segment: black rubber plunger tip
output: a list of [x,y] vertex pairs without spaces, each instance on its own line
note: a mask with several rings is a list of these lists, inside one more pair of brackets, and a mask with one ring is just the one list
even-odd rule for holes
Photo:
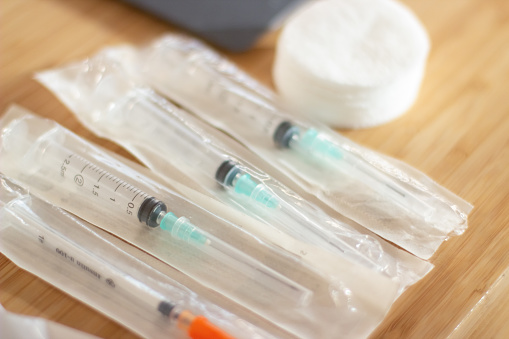
[[277,146],[284,148],[289,148],[289,144],[293,136],[299,132],[298,127],[294,125],[290,122],[289,121],[285,121],[281,123],[280,123],[278,127],[276,129],[273,136],[273,139]]
[[141,223],[144,223],[150,227],[156,227],[160,225],[156,222],[158,217],[161,212],[166,212],[167,208],[165,204],[161,201],[154,198],[154,197],[150,197],[145,199],[141,205],[138,212],[138,218]]
[[231,186],[234,175],[232,175],[228,176],[228,175],[232,169],[237,169],[237,165],[234,161],[230,160],[227,160],[222,163],[221,164],[218,168],[215,175],[215,179],[221,184],[223,184],[227,186]]
[[161,301],[158,306],[158,311],[162,313],[163,315],[168,316],[169,316],[172,311],[175,307],[175,305],[169,302],[163,301]]

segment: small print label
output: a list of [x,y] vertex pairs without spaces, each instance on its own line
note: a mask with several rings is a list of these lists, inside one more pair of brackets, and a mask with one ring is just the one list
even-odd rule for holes
[[115,282],[110,278],[105,278],[95,269],[92,266],[81,261],[64,250],[51,244],[51,242],[46,241],[45,236],[41,234],[37,235],[37,240],[42,244],[47,246],[52,249],[61,257],[71,263],[77,265],[81,269],[87,272],[99,280],[104,279],[105,283],[110,287],[115,288]]

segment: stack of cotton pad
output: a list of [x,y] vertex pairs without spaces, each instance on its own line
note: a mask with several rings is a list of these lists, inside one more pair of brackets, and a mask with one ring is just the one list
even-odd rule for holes
[[326,0],[315,2],[291,17],[284,27],[278,42],[273,74],[276,86],[283,97],[295,111],[333,126],[352,128],[368,127],[387,122],[404,113],[415,101],[423,75],[429,48],[429,40],[425,30],[413,13],[401,4],[392,0]]

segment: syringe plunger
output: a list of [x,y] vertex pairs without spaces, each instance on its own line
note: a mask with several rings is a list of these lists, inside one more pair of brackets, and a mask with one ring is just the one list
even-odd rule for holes
[[141,223],[144,223],[150,227],[155,227],[159,226],[159,222],[158,218],[161,213],[167,213],[167,207],[162,201],[158,200],[153,197],[148,197],[150,198],[145,199],[141,205],[138,211],[138,218]]

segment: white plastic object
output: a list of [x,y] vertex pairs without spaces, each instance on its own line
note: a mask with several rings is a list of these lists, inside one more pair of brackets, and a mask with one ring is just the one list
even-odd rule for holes
[[[158,338],[165,338],[189,333],[189,326],[184,326],[183,320],[190,320],[192,324],[199,317],[205,317],[209,321],[198,320],[206,326],[213,323],[221,324],[222,330],[215,325],[210,325],[209,333],[216,331],[234,334],[238,337],[266,337],[267,333],[203,299],[174,280],[157,271],[142,261],[125,252],[104,238],[104,233],[86,222],[76,219],[66,212],[30,195],[27,191],[16,197],[11,194],[13,190],[19,190],[19,186],[0,174],[0,200],[3,206],[0,210],[2,221],[0,229],[0,251],[22,268],[26,269],[118,322],[143,337]],[[39,333],[42,338],[53,338],[49,326],[39,320]],[[0,326],[0,333],[9,329],[9,326]],[[140,253],[138,249],[137,257],[143,257]]]
[[[467,215],[473,207],[417,170],[399,161],[382,155],[356,144],[316,122],[296,118],[285,111],[275,95],[233,65],[198,40],[179,35],[166,35],[140,51],[140,61],[126,60],[129,69],[159,91],[216,127],[228,133],[260,156],[258,166],[274,177],[279,171],[289,177],[304,190],[311,193],[335,210],[395,244],[424,259],[430,258],[443,241],[453,234],[460,234],[467,228]],[[281,142],[291,140],[295,131],[303,134],[314,132],[314,140],[322,140],[311,148],[307,155],[289,143]],[[352,159],[355,163],[348,163],[354,170],[343,171],[343,159]],[[394,194],[387,194],[395,188],[404,195],[403,204],[400,198],[394,199]],[[282,129],[286,123],[289,127],[289,140]],[[337,151],[343,155],[342,159],[330,159]],[[368,186],[370,180],[382,181],[380,185]],[[328,149],[325,155],[322,149]]]
[[[400,254],[387,253],[378,239],[369,234],[361,233],[348,224],[331,218],[321,209],[243,159],[243,152],[235,152],[235,140],[218,141],[220,133],[194,118],[188,113],[165,100],[146,87],[136,84],[127,75],[121,61],[130,56],[131,49],[122,47],[106,49],[82,63],[83,67],[72,65],[38,74],[37,78],[55,93],[73,111],[83,124],[102,137],[107,138],[122,145],[166,180],[177,180],[173,168],[186,174],[188,179],[197,183],[214,197],[265,223],[265,228],[272,227],[301,241],[328,251],[337,256],[348,258],[354,262],[383,273],[400,284],[401,291],[428,271],[422,267],[429,265],[422,262],[411,268],[401,260]],[[307,256],[307,250],[302,249],[294,253],[300,256]],[[271,240],[258,230],[250,230],[254,234]]]
[[273,70],[273,80],[279,92],[293,112],[335,127],[358,128],[375,126],[392,120],[406,112],[416,99],[423,76],[430,44],[425,28],[411,11],[397,0],[324,0],[314,2],[293,15],[286,22],[278,40]]

